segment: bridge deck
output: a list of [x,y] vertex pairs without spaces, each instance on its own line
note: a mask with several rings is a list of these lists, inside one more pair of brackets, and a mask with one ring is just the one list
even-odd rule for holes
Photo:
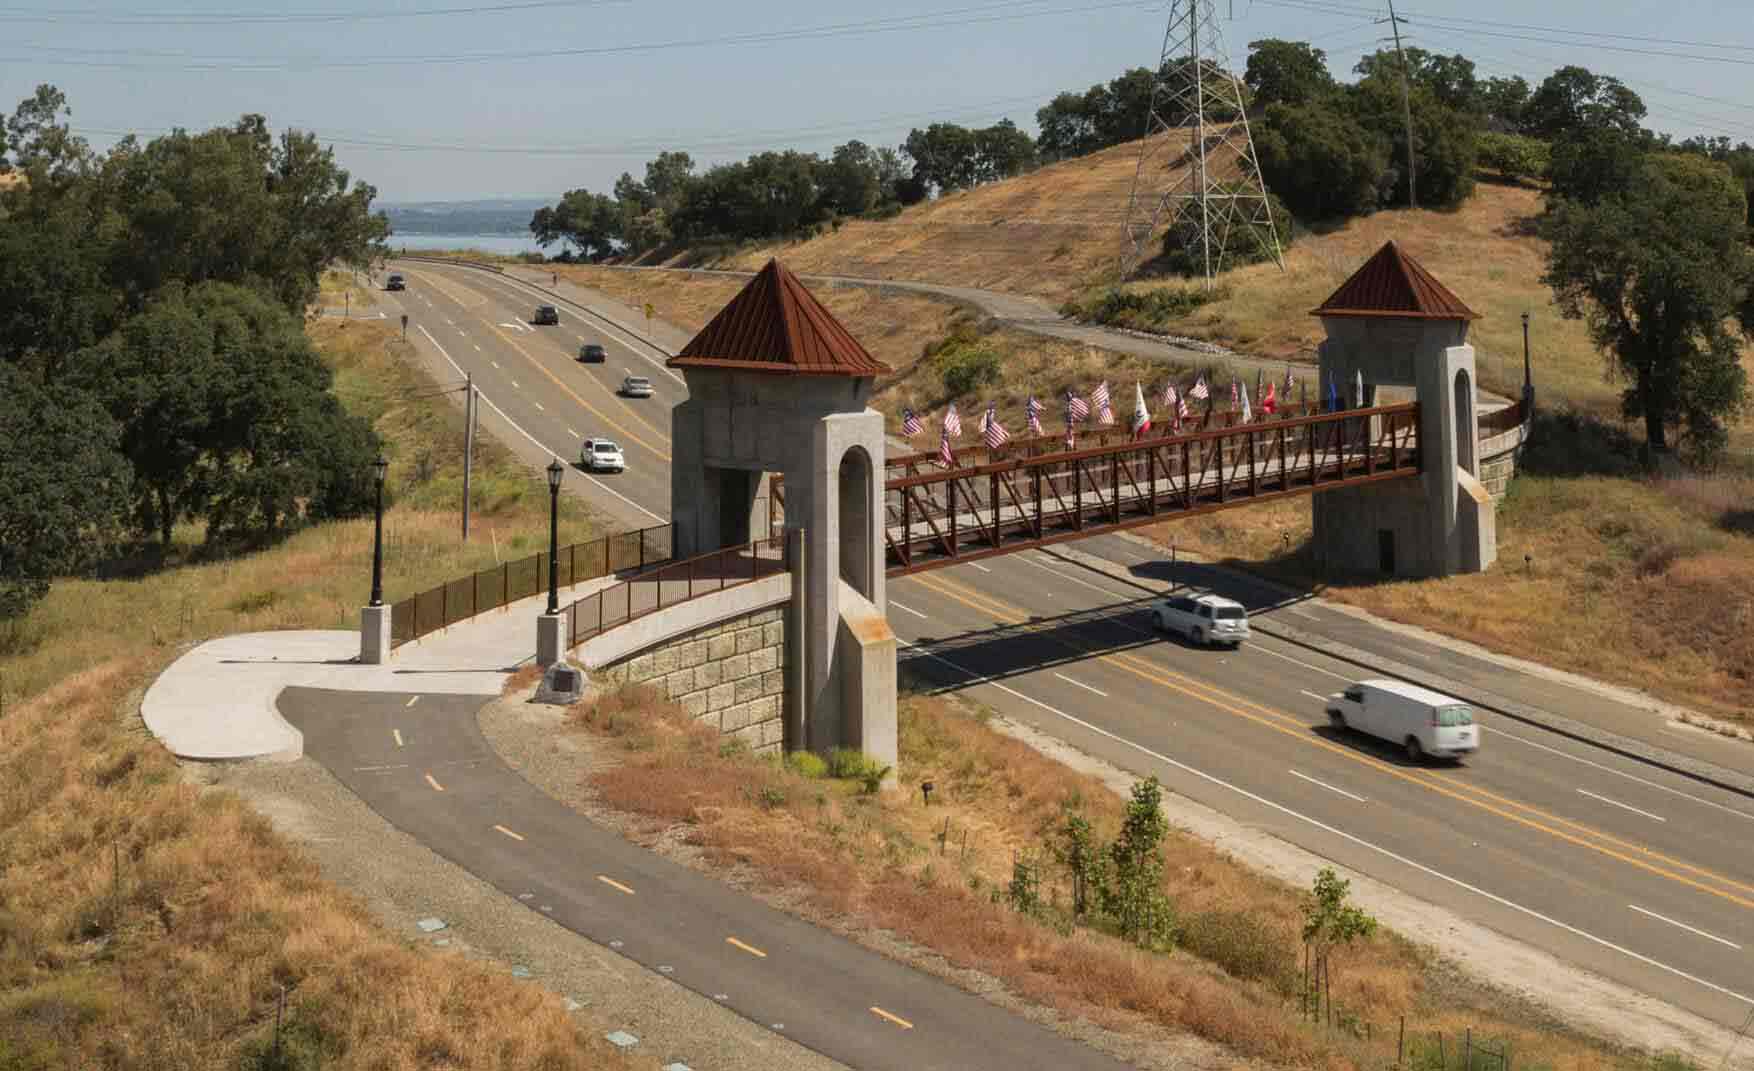
[[1196,514],[1291,495],[1418,475],[1417,406],[1409,404],[1332,414],[993,461],[977,466],[926,471],[887,480],[885,493],[887,572],[899,575]]

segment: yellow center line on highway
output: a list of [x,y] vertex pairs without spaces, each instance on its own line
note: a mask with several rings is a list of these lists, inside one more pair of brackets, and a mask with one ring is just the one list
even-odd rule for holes
[[598,875],[596,880],[628,895],[635,895],[634,890],[628,886],[603,875]]
[[[1114,665],[1134,675],[1280,733],[1307,746],[1318,747],[1392,777],[1491,813],[1504,819],[1747,908],[1754,908],[1754,901],[1646,861],[1657,860],[1730,887],[1748,889],[1747,885],[1709,870],[1636,847],[1647,858],[1638,858],[1497,806],[1448,787],[1437,778],[1409,773],[1345,747],[1310,735],[1306,725],[1283,714],[1169,670],[1161,670],[1131,656],[1118,653],[1103,653],[1055,638],[1056,643]],[[1027,623],[1028,616],[1015,608],[994,609],[1008,605],[990,597],[978,595],[942,577],[927,578],[916,574],[912,579],[966,606],[1015,624]],[[1561,818],[1555,824],[1570,825],[1606,842],[1623,843],[1609,835]],[[1548,817],[1536,807],[1505,800],[1516,808]],[[1478,789],[1484,797],[1504,799]],[[1244,708],[1253,708],[1268,716],[1257,715]]]
[[876,1006],[872,1006],[868,1009],[877,1016],[907,1030],[911,1030],[915,1028],[912,1023]]
[[[471,305],[460,300],[445,286],[438,287],[460,305],[473,310],[482,317],[484,325],[507,342],[574,400],[601,418],[624,436],[654,452],[667,462],[671,460],[669,453],[652,445],[593,406],[569,388],[533,355],[520,346],[493,321],[481,307],[492,304],[493,299],[462,284],[454,284],[463,286],[466,291],[479,299]],[[665,434],[635,414],[629,412],[622,414],[645,429],[661,441]]]
[[523,836],[499,824],[495,824],[492,828],[508,837],[521,842],[525,840]]
[[399,729],[393,729],[392,731],[396,744],[399,748],[404,746],[404,741]]
[[767,953],[743,942],[734,937],[726,937],[726,943],[741,950],[760,958],[767,958]]
[[487,327],[521,355],[562,392],[582,407],[590,411],[626,438],[643,446],[666,462],[671,461],[671,455],[666,451],[650,443],[580,396],[555,375],[536,357],[523,348],[514,338],[495,324],[487,323]]
[[424,775],[425,779],[434,790],[440,792],[445,792],[444,788],[429,772]]
[[412,707],[418,702],[421,697],[418,695],[411,697],[405,705],[407,707]]
[[[417,269],[408,269],[404,272],[409,278],[419,280],[440,292],[466,310],[474,309],[489,303],[491,299],[471,289],[453,283],[434,273]],[[461,289],[466,296],[475,299],[471,302],[457,295],[456,288]]]

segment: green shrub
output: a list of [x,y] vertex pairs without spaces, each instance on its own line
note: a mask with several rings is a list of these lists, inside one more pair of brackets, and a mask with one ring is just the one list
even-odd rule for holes
[[770,810],[784,805],[787,798],[783,790],[775,786],[768,786],[761,789],[758,795],[758,801],[763,808]]
[[[1162,242],[1162,256],[1153,264],[1153,268],[1189,277],[1204,277],[1206,258],[1199,241],[1199,222],[1191,214],[1166,229]],[[1253,227],[1238,222],[1228,228],[1222,247],[1210,249],[1211,265],[1215,271],[1229,270],[1274,259],[1271,241],[1265,226]],[[1267,202],[1279,248],[1282,252],[1293,243],[1293,217],[1278,196],[1268,191]],[[1228,197],[1245,197],[1249,191],[1238,184],[1216,183],[1217,191]],[[1258,210],[1258,204],[1238,203],[1238,212],[1251,214]]]
[[941,349],[937,355],[937,365],[945,390],[953,397],[964,396],[999,381],[1001,370],[1000,359],[994,351],[978,344],[958,342]]
[[823,758],[812,752],[800,751],[788,754],[785,759],[786,765],[801,776],[813,779],[825,778],[828,772],[828,764]]
[[1487,131],[1478,136],[1478,166],[1498,173],[1508,180],[1522,182],[1546,177],[1551,163],[1551,147],[1544,141],[1526,136]]
[[1081,302],[1071,301],[1062,306],[1062,313],[1076,319],[1143,331],[1160,332],[1209,302],[1226,297],[1228,292],[1220,288],[1213,291],[1191,287],[1179,287],[1148,290],[1129,290],[1111,287]]
[[832,751],[827,762],[828,773],[832,778],[859,781],[863,790],[868,793],[875,793],[893,768],[880,763],[856,749],[838,748]]

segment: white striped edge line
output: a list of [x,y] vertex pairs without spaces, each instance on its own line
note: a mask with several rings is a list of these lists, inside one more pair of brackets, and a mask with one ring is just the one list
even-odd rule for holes
[[1287,770],[1292,775],[1326,790],[1359,802],[1369,802],[1366,798],[1304,774],[1296,770]]
[[1639,913],[1739,951],[1743,946],[1683,923],[1632,904],[1627,904],[1629,908]]

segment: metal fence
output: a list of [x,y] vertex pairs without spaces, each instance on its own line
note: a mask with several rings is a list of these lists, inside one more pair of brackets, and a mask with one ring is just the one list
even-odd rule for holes
[[[542,592],[547,581],[548,554],[541,552],[446,582],[391,604],[391,643],[392,649],[454,624]],[[673,525],[666,524],[608,536],[560,548],[556,559],[561,587],[630,570],[639,571],[669,561],[673,553]]]
[[615,627],[682,602],[786,571],[784,536],[756,540],[643,571],[625,581],[579,599],[566,607],[569,648]]

